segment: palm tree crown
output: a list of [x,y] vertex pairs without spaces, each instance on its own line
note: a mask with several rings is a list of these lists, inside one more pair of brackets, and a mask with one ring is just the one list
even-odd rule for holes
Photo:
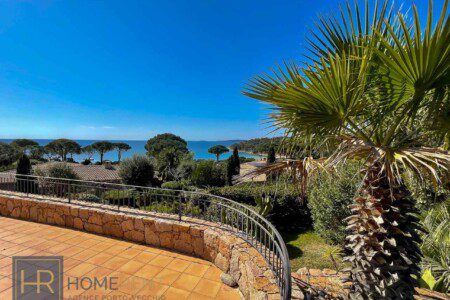
[[[271,75],[258,76],[250,82],[243,94],[273,105],[271,116],[274,126],[284,129],[290,140],[309,142],[308,149],[320,149],[331,145],[335,147],[333,154],[326,159],[325,165],[332,166],[347,159],[363,159],[366,163],[364,180],[351,208],[353,215],[347,219],[350,234],[347,239],[348,259],[352,265],[349,275],[351,296],[360,299],[407,299],[412,298],[414,284],[421,255],[419,250],[418,219],[412,215],[414,207],[410,194],[401,180],[407,171],[421,180],[429,179],[438,185],[443,173],[448,173],[450,168],[450,155],[447,150],[450,133],[450,21],[448,11],[448,0],[444,2],[438,21],[433,21],[431,1],[426,25],[422,27],[417,9],[414,5],[411,22],[400,12],[396,13],[387,0],[380,4],[376,2],[370,18],[368,0],[363,14],[356,3],[353,8],[349,3],[340,11],[340,20],[333,15],[319,18],[317,31],[309,41],[311,56],[308,64],[301,66],[294,63],[286,63]],[[305,170],[302,163],[300,170]]]

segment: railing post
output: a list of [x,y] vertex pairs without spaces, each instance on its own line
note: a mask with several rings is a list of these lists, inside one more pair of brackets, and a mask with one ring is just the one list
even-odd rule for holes
[[181,221],[182,217],[182,199],[184,198],[184,194],[183,194],[177,199],[179,199],[178,208],[178,221]]
[[69,181],[68,186],[68,202],[71,203],[71,185]]

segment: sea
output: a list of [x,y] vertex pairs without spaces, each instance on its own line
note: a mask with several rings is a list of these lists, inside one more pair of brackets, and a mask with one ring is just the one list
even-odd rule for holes
[[[187,141],[189,151],[194,152],[194,159],[216,159],[215,155],[208,153],[208,149],[216,145],[222,145],[228,147],[240,141],[241,140],[228,140],[224,141]],[[131,150],[122,153],[122,159],[128,158],[136,154],[145,154],[146,152],[145,147],[146,141],[130,140],[111,140],[111,142],[125,142],[131,146]],[[104,156],[104,160],[117,161],[118,157],[117,150],[107,152]],[[98,140],[74,140],[77,142],[83,147],[92,144]],[[33,139],[41,145],[44,146],[53,140],[51,139]],[[79,155],[74,155],[73,157],[76,161],[81,162],[87,157],[84,153]],[[246,153],[241,153],[238,155],[249,158],[260,158],[259,156]],[[220,156],[220,160],[227,159],[232,153],[231,151]],[[1,142],[9,143],[14,139],[0,139]],[[93,158],[96,162],[100,159],[98,154],[94,154]]]

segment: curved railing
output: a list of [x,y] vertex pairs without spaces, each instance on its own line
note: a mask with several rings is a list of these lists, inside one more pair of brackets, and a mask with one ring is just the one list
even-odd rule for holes
[[73,201],[92,202],[103,204],[113,209],[132,208],[139,211],[163,213],[177,216],[180,221],[185,217],[192,217],[216,223],[222,228],[231,231],[251,244],[265,259],[275,275],[282,299],[291,299],[291,280],[289,258],[285,244],[280,234],[270,222],[250,207],[225,198],[209,194],[193,191],[176,190],[107,183],[46,177],[26,175],[18,175],[10,173],[0,173],[0,191],[11,191],[25,193],[29,195],[40,195],[43,200],[55,200],[66,199],[69,203]]

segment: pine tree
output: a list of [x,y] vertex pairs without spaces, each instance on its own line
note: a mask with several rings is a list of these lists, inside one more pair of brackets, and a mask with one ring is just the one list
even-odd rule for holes
[[16,172],[16,178],[17,176],[16,185],[16,191],[29,193],[33,193],[35,190],[35,181],[25,176],[20,176],[23,175],[30,175],[32,170],[32,168],[30,160],[26,154],[22,154],[18,161]]
[[234,166],[234,170],[233,175],[239,175],[240,173],[240,160],[238,151],[237,147],[234,147],[232,157],[231,155],[233,162]]
[[30,175],[31,173],[31,169],[32,169],[30,160],[26,154],[23,154],[19,159],[19,160],[17,165],[16,174],[26,175]]
[[231,186],[232,184],[233,186],[233,177],[235,174],[235,161],[233,157],[234,156],[230,156],[227,161],[227,173],[226,171],[227,179],[227,184]]

